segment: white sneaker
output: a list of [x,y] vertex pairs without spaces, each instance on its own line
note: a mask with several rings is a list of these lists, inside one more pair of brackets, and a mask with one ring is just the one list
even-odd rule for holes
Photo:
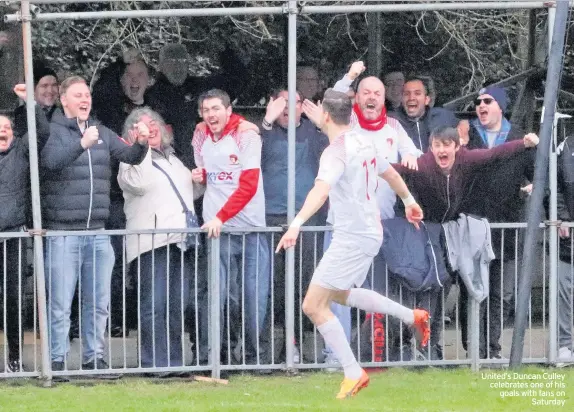
[[336,357],[334,353],[329,351],[330,352],[324,352],[325,354],[325,359],[324,363],[328,366],[324,370],[329,373],[333,373],[338,372],[342,370],[342,367],[339,361]]
[[568,365],[574,363],[574,355],[572,351],[571,351],[569,347],[560,347],[558,353],[558,359],[557,357],[556,367],[560,368]]

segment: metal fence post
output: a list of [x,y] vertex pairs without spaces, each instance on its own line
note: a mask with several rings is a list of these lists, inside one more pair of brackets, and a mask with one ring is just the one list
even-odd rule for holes
[[540,143],[536,153],[536,162],[533,183],[533,189],[528,210],[528,225],[524,242],[523,253],[522,270],[518,293],[516,299],[516,312],[512,345],[510,359],[510,367],[516,369],[521,365],[524,347],[524,338],[527,322],[529,303],[534,275],[535,255],[530,252],[535,249],[540,220],[539,211],[543,209],[543,202],[545,187],[547,183],[548,165],[548,159],[552,142],[552,131],[560,85],[561,73],[563,64],[565,39],[568,25],[569,7],[569,1],[558,1],[551,45],[548,61],[544,99],[544,104],[542,110],[542,123],[540,131]]
[[549,267],[550,271],[549,276],[549,333],[548,362],[551,364],[555,363],[557,355],[557,346],[558,298],[558,250],[559,246],[558,233],[557,196],[557,174],[558,170],[557,159],[557,125],[560,118],[571,117],[556,112],[554,119],[553,130],[550,153],[549,164],[550,203],[549,218],[550,222],[549,229],[550,233],[549,240]]
[[480,355],[479,351],[480,347],[480,332],[479,328],[480,310],[480,304],[474,297],[470,297],[468,304],[468,324],[469,342],[468,346],[471,359],[471,372],[478,372],[480,366],[479,363]]
[[52,378],[50,358],[50,351],[48,337],[46,288],[45,284],[42,235],[41,230],[42,225],[41,219],[38,156],[35,111],[33,72],[33,66],[30,2],[22,0],[21,9],[26,88],[27,92],[26,102],[27,108],[27,121],[28,131],[31,187],[33,220],[34,258],[37,293],[37,302],[41,349],[42,376],[45,380],[45,385],[50,387]]
[[208,252],[209,260],[208,262],[209,288],[210,328],[209,339],[209,347],[211,352],[212,372],[212,377],[219,380],[220,374],[221,328],[221,322],[220,315],[221,311],[220,298],[220,238],[212,238],[208,240],[209,249]]
[[[288,194],[287,216],[289,224],[295,216],[295,137],[297,125],[295,121],[296,105],[296,77],[297,53],[296,49],[297,45],[297,4],[296,0],[289,0],[286,11],[288,14],[288,94],[289,98],[288,107]],[[287,370],[291,372],[294,368],[294,341],[295,337],[294,332],[295,327],[294,320],[295,307],[294,303],[295,287],[294,249],[292,248],[286,251],[285,257],[286,261],[285,270],[285,308],[286,312],[285,329],[286,361]]]

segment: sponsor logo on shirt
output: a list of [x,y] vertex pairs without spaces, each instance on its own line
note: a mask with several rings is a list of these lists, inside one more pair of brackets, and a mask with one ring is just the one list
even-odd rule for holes
[[228,172],[223,171],[219,172],[208,172],[207,175],[207,181],[212,183],[233,182],[233,172]]
[[237,165],[238,163],[238,156],[234,154],[231,154],[229,157],[230,164],[233,165]]

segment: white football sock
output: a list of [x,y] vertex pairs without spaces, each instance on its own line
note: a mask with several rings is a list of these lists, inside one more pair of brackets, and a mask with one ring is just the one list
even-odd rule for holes
[[408,325],[412,325],[414,322],[414,314],[413,310],[406,307],[374,291],[362,288],[353,288],[350,291],[346,304],[349,306],[361,309],[367,312],[386,314],[399,318]]
[[341,324],[337,318],[334,317],[317,328],[323,337],[326,345],[331,349],[343,368],[344,370],[345,377],[351,379],[356,380],[360,378],[362,374],[362,369],[356,360],[356,359],[346,338],[345,333]]

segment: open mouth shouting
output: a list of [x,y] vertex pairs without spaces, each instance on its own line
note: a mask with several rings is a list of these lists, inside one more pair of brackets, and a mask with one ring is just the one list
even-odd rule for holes
[[11,135],[4,131],[0,131],[0,151],[4,151],[7,150],[11,143],[12,137]]
[[214,117],[207,120],[207,123],[210,129],[213,133],[216,133],[220,131],[221,130],[221,126],[218,118],[216,117]]
[[449,158],[448,154],[444,153],[439,153],[437,156],[438,162],[440,167],[443,168],[447,168],[449,165]]
[[142,89],[139,84],[131,84],[129,87],[128,92],[129,96],[128,97],[133,100],[134,99],[138,98]]
[[478,117],[481,123],[483,124],[487,122],[488,120],[489,111],[488,108],[484,107],[479,107],[477,110]]
[[407,111],[409,114],[412,113],[417,112],[419,108],[418,102],[415,100],[408,100],[406,104]]
[[363,114],[369,117],[378,115],[379,109],[377,106],[377,101],[372,99],[367,100],[367,101],[363,107]]
[[78,109],[78,117],[86,119],[89,117],[90,107],[90,105],[88,104],[80,104],[79,108]]
[[11,126],[9,119],[3,116],[0,116],[0,151],[4,151],[7,150],[11,143],[13,138],[13,134]]

